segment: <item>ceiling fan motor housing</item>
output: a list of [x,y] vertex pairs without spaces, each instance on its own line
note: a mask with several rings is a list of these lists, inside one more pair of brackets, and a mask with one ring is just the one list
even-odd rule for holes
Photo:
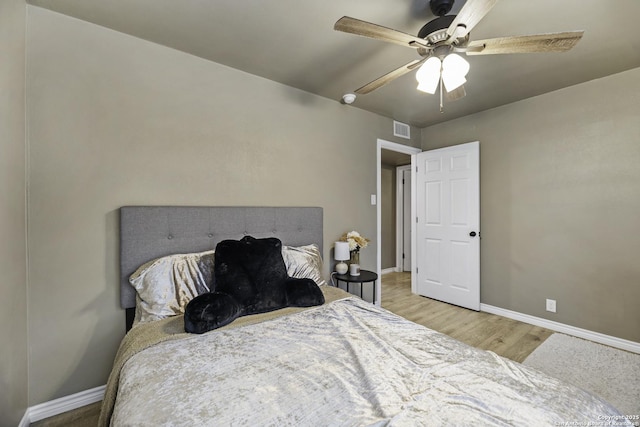
[[[420,38],[425,39],[429,36],[433,34],[434,37],[429,39],[429,42],[434,43],[446,40],[448,37],[446,30],[450,25],[456,17],[455,15],[451,15],[447,16],[442,16],[434,19],[425,24],[420,30],[417,36]],[[442,34],[434,34],[438,32]]]
[[430,8],[434,15],[439,16],[443,16],[450,12],[454,4],[455,0],[430,0]]

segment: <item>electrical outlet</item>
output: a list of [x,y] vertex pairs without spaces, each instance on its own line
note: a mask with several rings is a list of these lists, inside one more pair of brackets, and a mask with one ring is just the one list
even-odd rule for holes
[[550,299],[546,299],[546,310],[550,312],[556,312],[556,300]]

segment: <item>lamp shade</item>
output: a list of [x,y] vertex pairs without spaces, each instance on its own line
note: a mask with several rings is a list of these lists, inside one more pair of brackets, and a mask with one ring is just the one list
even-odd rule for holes
[[335,242],[334,259],[340,261],[349,260],[350,258],[349,244],[348,242],[338,241],[339,242]]
[[466,79],[465,77],[469,71],[470,67],[468,62],[459,55],[455,54],[450,54],[445,57],[442,63],[442,78],[447,92],[451,92],[465,83]]
[[440,77],[441,66],[442,64],[439,58],[432,56],[420,67],[416,73],[416,79],[419,83],[417,89],[427,93],[434,94],[438,85]]

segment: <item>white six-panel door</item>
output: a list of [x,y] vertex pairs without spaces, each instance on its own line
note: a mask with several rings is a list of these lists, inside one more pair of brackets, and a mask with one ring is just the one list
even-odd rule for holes
[[418,294],[449,303],[476,310],[480,309],[480,282],[479,177],[479,141],[450,147],[423,152],[416,155],[416,265],[417,269],[416,290]]

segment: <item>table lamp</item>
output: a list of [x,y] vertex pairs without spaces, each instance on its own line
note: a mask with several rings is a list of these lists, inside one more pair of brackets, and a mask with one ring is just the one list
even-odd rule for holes
[[339,274],[345,274],[348,270],[348,265],[343,261],[349,260],[350,258],[349,246],[348,242],[339,241],[335,242],[334,257],[336,261],[340,261],[335,265],[335,271]]

